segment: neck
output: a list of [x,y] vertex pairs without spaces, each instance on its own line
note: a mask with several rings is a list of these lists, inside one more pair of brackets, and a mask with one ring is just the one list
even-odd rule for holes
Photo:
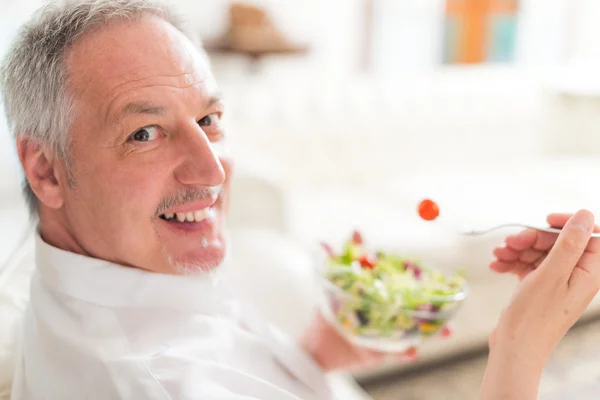
[[55,212],[49,212],[47,209],[39,208],[39,233],[44,242],[54,247],[70,252],[87,256],[90,255],[76,239],[74,235],[69,230],[63,218],[55,214]]

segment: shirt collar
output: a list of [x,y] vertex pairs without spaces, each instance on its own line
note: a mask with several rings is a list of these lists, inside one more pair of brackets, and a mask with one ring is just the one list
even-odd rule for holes
[[123,266],[108,261],[85,256],[60,249],[46,243],[38,233],[36,237],[36,252],[35,257],[37,269],[44,283],[55,291],[87,302],[109,307],[168,307],[172,308],[214,312],[225,300],[230,299],[230,291],[223,281],[223,270],[194,276],[181,276],[156,273],[140,269]]

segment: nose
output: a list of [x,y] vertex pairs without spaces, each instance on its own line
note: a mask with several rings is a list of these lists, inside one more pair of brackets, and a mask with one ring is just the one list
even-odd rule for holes
[[178,167],[175,172],[175,176],[178,182],[185,185],[216,186],[223,184],[226,178],[226,174],[219,156],[213,144],[204,132],[198,125],[194,124],[186,129],[179,136],[178,150],[184,154],[183,161]]

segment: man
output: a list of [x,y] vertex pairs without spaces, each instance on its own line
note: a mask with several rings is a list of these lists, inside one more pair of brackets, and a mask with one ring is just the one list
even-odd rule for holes
[[27,27],[5,62],[3,87],[6,108],[28,183],[26,194],[33,212],[39,216],[39,234],[36,247],[38,273],[32,283],[31,310],[26,319],[22,369],[17,373],[15,398],[89,399],[162,397],[214,399],[242,395],[276,399],[329,398],[322,371],[382,359],[380,355],[351,347],[319,319],[301,349],[284,341],[257,317],[250,319],[245,309],[243,325],[239,324],[227,289],[214,277],[226,251],[223,220],[228,201],[231,161],[227,156],[221,118],[224,108],[205,53],[199,52],[178,28],[178,23],[163,6],[135,0],[116,1],[72,2],[47,7]]
[[[238,302],[218,278],[226,247],[222,223],[227,206],[232,164],[227,154],[221,121],[223,106],[205,54],[194,47],[165,7],[142,0],[100,0],[62,3],[43,9],[22,31],[2,69],[4,105],[27,181],[25,192],[33,213],[39,217],[36,257],[37,271],[32,281],[31,300],[24,327],[21,359],[14,383],[13,399],[278,399],[331,399],[324,377],[325,371],[379,361],[384,356],[352,347],[319,318],[300,344],[292,343],[247,309],[240,311]],[[554,238],[544,243],[549,256],[522,286],[495,333],[491,360],[483,397],[493,399],[499,382],[514,382],[508,394],[533,394],[532,389],[502,368],[513,364],[516,348],[521,356],[535,355],[537,362],[514,370],[534,381],[543,357],[581,313],[599,286],[595,247],[582,257],[594,222],[590,213],[582,212],[573,217],[553,249]],[[577,265],[589,266],[587,287],[565,286],[556,301],[540,304],[536,292],[541,287],[558,287]],[[526,314],[540,309],[552,316],[543,322],[549,333],[542,349],[531,334],[540,333],[536,318]],[[531,301],[531,310],[522,310]]]

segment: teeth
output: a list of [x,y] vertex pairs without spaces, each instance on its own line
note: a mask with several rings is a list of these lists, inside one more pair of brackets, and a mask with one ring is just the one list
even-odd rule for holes
[[206,213],[206,209],[202,209],[204,210],[199,210],[194,213],[195,221],[198,222],[202,221],[206,216],[207,212]]
[[166,220],[176,220],[180,222],[199,222],[205,219],[209,216],[210,212],[210,208],[204,208],[206,209],[199,210],[192,212],[170,213],[166,213],[161,216]]

